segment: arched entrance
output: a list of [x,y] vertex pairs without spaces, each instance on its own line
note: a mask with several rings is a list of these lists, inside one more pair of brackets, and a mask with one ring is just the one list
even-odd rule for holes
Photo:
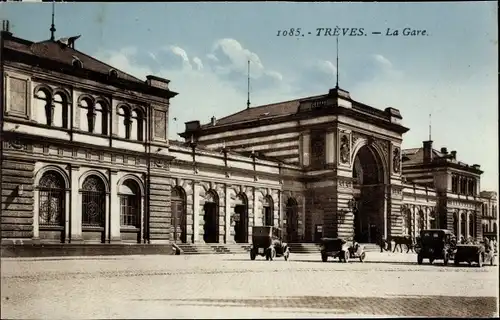
[[219,243],[218,224],[218,216],[219,208],[218,203],[219,203],[217,194],[212,190],[207,192],[204,206],[204,234],[203,238],[206,243]]
[[248,243],[248,203],[246,198],[243,194],[239,194],[237,197],[234,209],[234,219],[235,223],[234,228],[234,239],[236,243]]
[[174,242],[179,243],[185,243],[187,242],[186,203],[186,197],[184,192],[181,188],[177,187],[172,189],[171,196],[171,211],[173,234],[173,238]]
[[141,239],[141,195],[140,188],[137,182],[131,179],[127,179],[119,188],[120,209],[121,241],[132,241],[140,243]]
[[65,217],[65,181],[59,173],[55,171],[49,171],[44,173],[38,185],[39,199],[39,237],[44,240],[51,240],[59,242],[64,242],[65,240],[64,223]]
[[360,243],[378,243],[384,235],[384,206],[385,190],[383,182],[384,173],[381,162],[372,148],[365,145],[359,149],[354,160],[353,173],[353,177],[356,182],[354,186],[356,195],[356,205],[353,209],[354,217],[354,239]]
[[295,199],[289,198],[286,205],[286,226],[287,242],[292,243],[298,240],[298,205]]
[[84,240],[95,240],[99,239],[103,244],[105,241],[105,229],[104,231],[106,212],[106,188],[102,179],[96,175],[92,175],[87,177],[83,183],[81,192],[82,196],[82,231]]

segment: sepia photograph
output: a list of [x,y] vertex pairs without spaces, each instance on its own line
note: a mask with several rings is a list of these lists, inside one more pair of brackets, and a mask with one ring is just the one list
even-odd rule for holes
[[1,319],[269,319],[324,318],[413,318],[417,317],[490,318],[499,317],[498,216],[498,3],[493,1],[403,2],[90,2],[84,1],[0,1],[0,155]]

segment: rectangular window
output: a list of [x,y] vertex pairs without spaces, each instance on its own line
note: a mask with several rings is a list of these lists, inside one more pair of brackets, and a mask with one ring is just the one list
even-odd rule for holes
[[320,169],[324,168],[326,154],[325,156],[326,139],[324,130],[313,130],[310,136],[311,150],[311,154],[310,161],[311,167]]

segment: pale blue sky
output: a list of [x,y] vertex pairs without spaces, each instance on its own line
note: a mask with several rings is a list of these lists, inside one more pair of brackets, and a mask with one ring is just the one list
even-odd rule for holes
[[[353,99],[381,109],[390,106],[401,110],[404,124],[411,129],[404,137],[403,148],[418,147],[428,138],[429,113],[432,113],[432,138],[436,149],[446,146],[450,150],[457,150],[459,160],[470,164],[479,163],[484,171],[481,188],[498,190],[498,73],[497,2],[417,3],[260,3],[61,3],[56,5],[56,38],[82,34],[76,45],[77,49],[101,59],[139,77],[150,73],[171,79],[171,89],[180,93],[171,102],[170,137],[177,140],[176,133],[183,131],[184,121],[195,120],[208,123],[212,114],[219,118],[246,107],[246,61],[249,56],[252,61],[252,106],[325,93],[335,85],[335,37],[276,37],[277,30],[294,27],[314,33],[320,27],[365,28],[370,34],[360,37],[340,37],[340,86],[350,92]],[[16,36],[35,41],[49,39],[51,4],[0,3],[0,18],[10,20],[12,30]],[[424,37],[401,37],[374,36],[371,32],[406,27],[428,30],[429,35]]]

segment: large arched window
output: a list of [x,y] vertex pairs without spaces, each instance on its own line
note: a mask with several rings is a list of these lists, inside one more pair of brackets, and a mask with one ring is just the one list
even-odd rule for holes
[[467,217],[465,213],[461,213],[460,218],[461,219],[460,223],[460,235],[464,237],[464,239],[467,235],[466,229],[467,225]]
[[453,231],[454,233],[458,238],[459,234],[459,213],[457,212],[456,211],[453,215]]
[[120,203],[120,208],[121,226],[129,227],[133,227],[140,228],[140,211],[141,196],[139,187],[137,183],[130,179],[124,182],[120,187],[119,191]]
[[35,93],[36,103],[35,118],[38,123],[42,123],[48,125],[52,125],[53,117],[53,113],[52,98],[50,93],[45,89],[40,89]]
[[68,102],[66,96],[63,95],[59,93],[54,94],[53,111],[53,125],[57,127],[66,128],[68,128],[68,124],[69,120],[68,115]]
[[40,227],[47,226],[62,226],[64,221],[65,193],[65,186],[64,181],[60,174],[54,171],[45,172],[39,182],[39,223]]
[[131,118],[130,120],[131,115],[130,110],[129,108],[125,106],[121,106],[118,110],[118,133],[119,137],[127,139],[130,139],[131,133]]
[[263,225],[266,226],[274,226],[274,208],[272,199],[270,196],[266,196],[263,200],[263,213],[262,211],[263,217]]
[[86,178],[82,186],[82,226],[91,226],[100,227],[104,225],[105,213],[105,207],[106,191],[104,183],[98,176],[93,175]]
[[177,187],[172,189],[171,196],[171,223],[173,230],[173,238],[175,242],[179,242],[186,243],[187,239],[186,228],[187,230],[186,221],[186,199],[184,191],[181,188]]
[[469,237],[474,237],[475,231],[474,233],[475,225],[475,215],[471,213],[470,215],[469,213]]

